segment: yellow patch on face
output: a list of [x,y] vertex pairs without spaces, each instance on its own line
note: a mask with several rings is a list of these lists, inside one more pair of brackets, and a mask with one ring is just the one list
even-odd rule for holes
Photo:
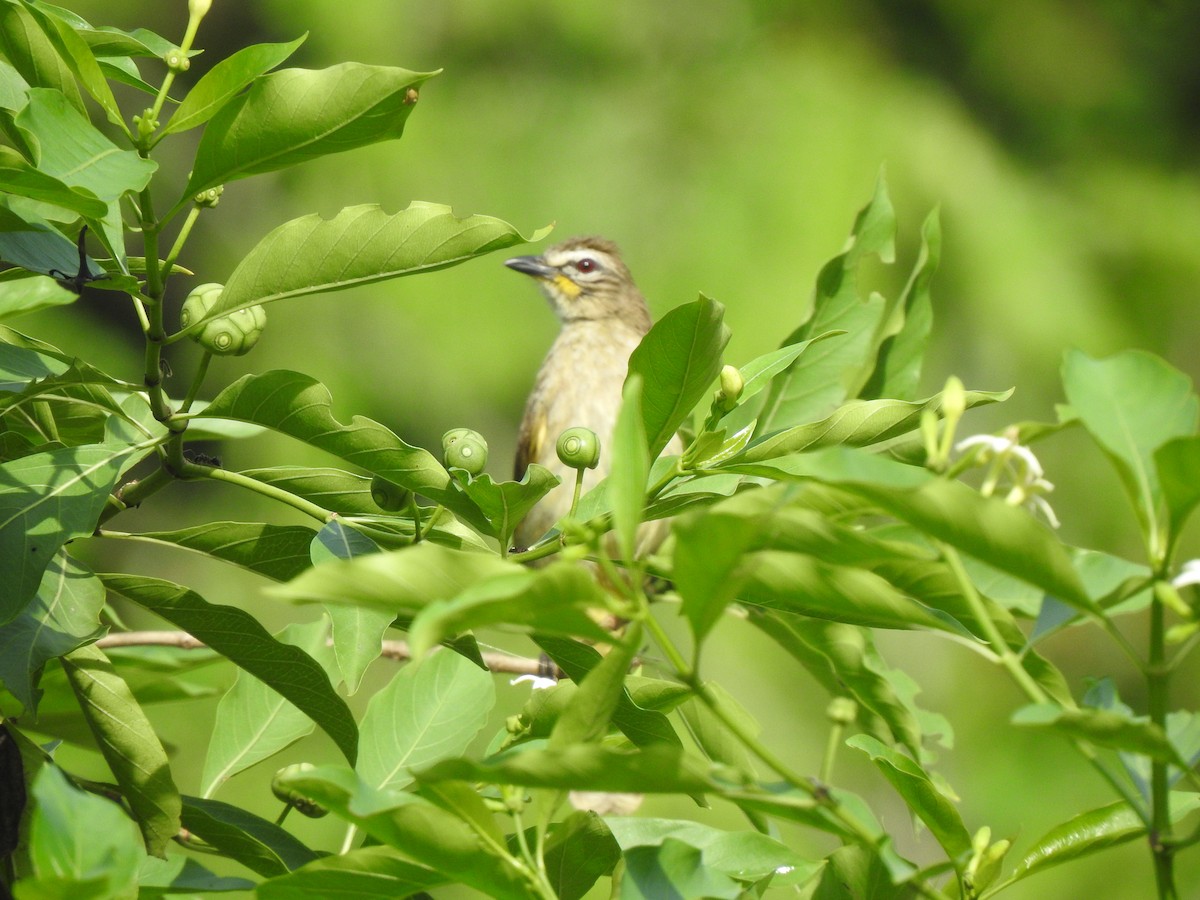
[[562,274],[558,274],[553,278],[553,282],[559,291],[569,299],[575,299],[581,294],[581,288],[576,283],[566,276]]

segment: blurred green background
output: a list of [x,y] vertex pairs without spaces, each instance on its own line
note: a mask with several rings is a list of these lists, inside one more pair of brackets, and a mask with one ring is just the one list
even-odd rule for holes
[[[923,380],[930,394],[952,373],[976,389],[1018,388],[1010,403],[971,414],[969,427],[987,431],[1017,420],[1053,417],[1062,351],[1072,346],[1100,356],[1131,346],[1153,350],[1193,376],[1200,374],[1197,286],[1200,282],[1200,13],[1195,2],[880,0],[553,3],[530,0],[248,0],[214,0],[188,80],[245,43],[310,36],[289,64],[317,68],[348,60],[445,71],[426,85],[403,141],[309,163],[292,172],[229,184],[218,209],[201,217],[183,261],[203,281],[221,281],[264,233],[292,217],[370,202],[393,211],[418,198],[507,219],[525,231],[556,221],[554,240],[585,232],[617,239],[656,315],[703,292],[725,303],[734,337],[726,358],[737,364],[772,348],[804,317],[818,266],[840,249],[882,166],[900,218],[899,263],[873,271],[874,287],[895,292],[915,258],[919,223],[939,205],[944,233],[943,263],[935,284],[935,333]],[[484,432],[492,447],[491,473],[507,476],[523,397],[557,326],[540,295],[495,256],[446,271],[273,306],[266,338],[249,358],[213,364],[212,390],[248,369],[299,368],[330,386],[339,418],[361,413],[386,423],[411,442],[434,447],[443,430],[465,424]],[[1110,799],[1099,779],[1058,739],[1015,731],[1005,722],[1021,698],[1008,681],[973,655],[926,636],[899,634],[880,639],[891,661],[918,679],[925,704],[952,719],[959,741],[941,760],[971,828],[986,824],[1022,849],[1053,824]],[[814,771],[825,740],[824,698],[808,678],[747,628],[731,622],[710,672],[765,721],[768,740]],[[1132,520],[1114,477],[1079,436],[1065,435],[1040,449],[1066,540],[1138,557]],[[24,320],[24,329],[134,378],[139,364],[132,316],[99,293],[71,310]],[[1147,852],[1139,842],[1032,879],[1006,897],[1147,897],[1152,877]],[[205,587],[209,600],[259,605],[256,584],[177,556],[145,555],[120,547],[120,564]],[[185,0],[71,0],[65,3],[97,25],[146,26],[178,41],[186,16]],[[173,502],[123,524],[151,527],[216,516],[249,519],[260,513],[239,494],[176,488]],[[1077,689],[1085,675],[1115,671],[1124,696],[1137,707],[1143,699],[1110,645],[1072,633],[1050,647]],[[176,777],[193,791],[211,705],[159,716],[182,746]],[[904,850],[926,859],[928,837],[910,837],[903,810],[864,765],[848,757],[842,771],[878,804]],[[218,451],[231,467],[323,461],[288,442],[267,438]],[[1183,896],[1200,893],[1200,864],[1181,858]],[[173,191],[187,177],[185,151],[166,165]],[[172,360],[182,394],[192,349],[178,347]],[[653,813],[691,815],[690,806],[651,803]],[[740,828],[727,809],[701,815]],[[281,626],[292,612],[272,609],[263,617]],[[805,834],[801,846],[826,846]]]

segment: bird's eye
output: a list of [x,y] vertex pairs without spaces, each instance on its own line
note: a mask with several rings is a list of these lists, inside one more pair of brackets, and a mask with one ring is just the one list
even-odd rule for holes
[[582,258],[576,264],[577,270],[582,273],[588,273],[594,271],[597,267],[596,262],[590,258]]

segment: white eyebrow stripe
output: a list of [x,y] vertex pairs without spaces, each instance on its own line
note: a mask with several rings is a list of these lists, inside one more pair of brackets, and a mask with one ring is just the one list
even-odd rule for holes
[[546,260],[553,265],[561,266],[570,263],[576,263],[583,259],[592,259],[600,263],[602,267],[612,269],[614,265],[611,257],[606,252],[585,248],[578,248],[565,251],[555,254],[554,258]]

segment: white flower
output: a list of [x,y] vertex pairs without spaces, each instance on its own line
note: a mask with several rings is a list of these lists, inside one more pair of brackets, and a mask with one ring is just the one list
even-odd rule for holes
[[974,464],[989,468],[980,490],[984,496],[993,496],[1000,487],[1006,488],[1005,501],[1013,506],[1025,506],[1034,512],[1041,514],[1052,527],[1060,528],[1060,522],[1044,496],[1054,490],[1054,485],[1045,478],[1042,466],[1031,450],[1007,436],[981,434],[967,437],[955,444],[955,451],[960,455],[974,448],[980,448],[973,459]]
[[516,685],[525,682],[531,683],[531,690],[537,690],[546,689],[556,686],[558,682],[554,679],[530,674],[522,674],[511,680],[510,685]]
[[1179,588],[1186,586],[1196,585],[1200,585],[1200,559],[1192,559],[1184,563],[1175,578],[1170,582],[1174,587]]

